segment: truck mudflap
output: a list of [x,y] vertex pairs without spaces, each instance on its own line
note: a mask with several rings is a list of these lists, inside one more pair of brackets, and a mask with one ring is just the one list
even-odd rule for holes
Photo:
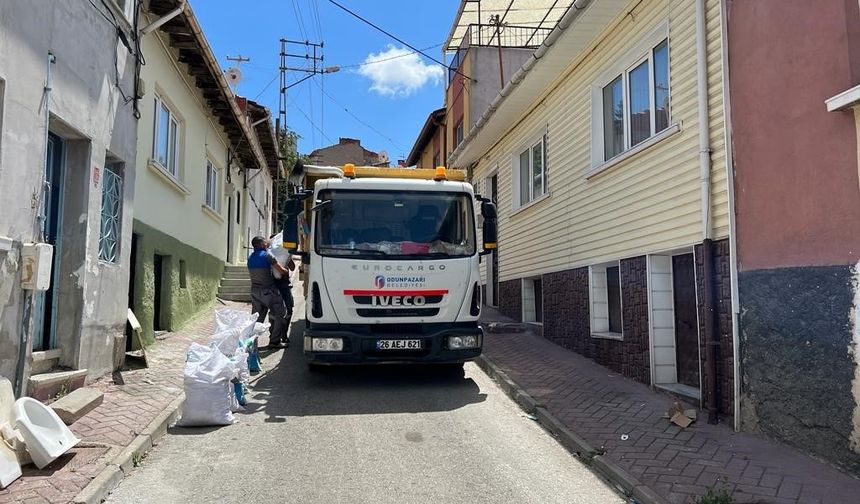
[[462,324],[408,324],[385,326],[312,325],[303,332],[304,354],[310,364],[411,363],[459,363],[474,359],[480,355],[483,342],[483,330],[475,323]]

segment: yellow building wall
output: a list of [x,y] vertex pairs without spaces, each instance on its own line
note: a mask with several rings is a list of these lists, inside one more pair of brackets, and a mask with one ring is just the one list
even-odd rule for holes
[[[141,117],[139,123],[137,168],[135,182],[135,199],[134,218],[182,241],[186,244],[216,257],[227,258],[227,202],[224,195],[225,191],[228,150],[223,130],[209,113],[205,100],[193,82],[175,62],[176,58],[154,34],[143,38],[142,48],[146,57],[146,65],[142,67],[141,77],[145,84],[145,95],[141,101]],[[151,165],[156,92],[181,120],[179,176],[175,181]],[[220,170],[220,184],[218,194],[221,210],[217,213],[204,209],[207,156]],[[232,242],[237,259],[244,255],[239,246],[244,223],[236,224]],[[241,180],[238,171],[234,169],[232,181],[241,190]]]
[[[479,161],[472,176],[478,192],[486,192],[488,176],[497,171],[499,188],[499,272],[501,281],[521,278],[633,256],[687,247],[703,240],[700,205],[698,113],[696,69],[695,4],[689,0],[636,0],[577,58],[519,120],[511,121],[514,126]],[[585,178],[591,168],[592,90],[598,79],[640,41],[668,20],[669,29],[671,122],[680,126],[680,131],[591,178]],[[712,151],[712,198],[713,238],[718,239],[728,237],[728,219],[723,92],[720,0],[707,0],[707,32],[711,147]],[[512,196],[513,157],[543,130],[548,130],[547,178],[550,197],[515,211]]]

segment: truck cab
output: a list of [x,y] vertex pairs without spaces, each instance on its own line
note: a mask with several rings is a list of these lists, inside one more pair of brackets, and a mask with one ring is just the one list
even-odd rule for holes
[[[306,266],[306,327],[303,338],[305,356],[312,365],[397,362],[462,363],[480,355],[484,336],[478,324],[481,306],[480,258],[486,249],[495,245],[495,209],[491,203],[476,198],[471,185],[462,180],[451,180],[447,170],[434,170],[362,169],[346,165],[343,176],[317,179],[305,215],[309,228],[299,252]],[[484,216],[484,237],[494,240],[479,248],[476,213],[479,208]],[[288,237],[296,235],[294,219],[288,217],[284,235],[286,248],[299,245]]]

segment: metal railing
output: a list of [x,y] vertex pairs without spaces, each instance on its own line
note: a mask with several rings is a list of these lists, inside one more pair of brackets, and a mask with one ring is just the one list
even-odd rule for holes
[[522,48],[535,49],[540,46],[552,30],[552,27],[539,27],[508,25],[502,25],[500,29],[494,24],[470,24],[467,28],[459,46],[449,66],[448,77],[449,83],[456,74],[469,47],[476,46],[510,48]]

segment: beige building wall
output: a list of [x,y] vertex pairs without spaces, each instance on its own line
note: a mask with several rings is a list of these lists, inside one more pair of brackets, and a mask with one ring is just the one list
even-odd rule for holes
[[[487,192],[487,176],[498,172],[499,204],[500,281],[509,280],[634,256],[686,247],[702,241],[702,218],[700,209],[698,104],[697,100],[695,3],[688,0],[635,0],[579,55],[574,55],[569,67],[510,129],[478,162],[473,175],[477,192]],[[601,78],[646,37],[662,27],[668,32],[671,99],[671,128],[675,129],[643,150],[592,175],[592,95]],[[710,118],[713,239],[728,237],[729,214],[727,198],[720,0],[707,0],[707,36]],[[547,172],[549,196],[518,209],[513,208],[513,157],[546,131],[548,137]]]
[[[228,206],[225,193],[242,189],[242,177],[237,169],[232,169],[230,184],[227,180],[228,150],[226,136],[209,111],[204,98],[187,73],[184,65],[176,63],[178,57],[159,38],[162,34],[153,34],[143,38],[143,49],[147,63],[142,67],[141,76],[145,86],[145,94],[141,102],[141,116],[139,124],[138,149],[134,218],[199,250],[216,257],[227,260],[227,244]],[[164,100],[180,120],[179,151],[179,176],[174,177],[153,162],[153,135],[156,95]],[[205,205],[207,159],[218,168],[217,200],[214,209]],[[240,225],[236,225],[232,242],[238,244],[242,234]]]

